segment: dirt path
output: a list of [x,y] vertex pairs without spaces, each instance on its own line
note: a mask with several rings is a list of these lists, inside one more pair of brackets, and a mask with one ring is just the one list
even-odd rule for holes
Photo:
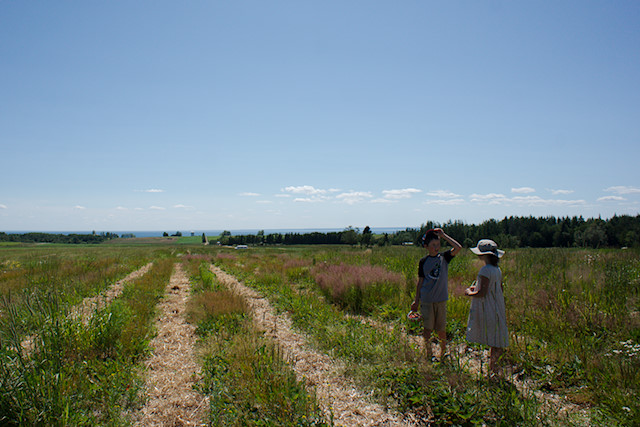
[[188,277],[180,264],[176,263],[167,288],[167,295],[158,306],[159,316],[156,325],[157,335],[150,343],[154,353],[145,363],[148,369],[147,385],[149,400],[136,417],[135,426],[195,426],[206,425],[206,412],[208,408],[208,399],[193,390],[193,386],[200,368],[196,361],[194,350],[196,339],[194,326],[186,322],[184,315],[190,292],[190,285]]
[[225,285],[246,299],[251,308],[255,323],[280,345],[300,381],[304,380],[315,388],[317,396],[327,413],[332,412],[334,421],[337,426],[408,426],[418,424],[415,420],[407,419],[398,414],[390,413],[380,405],[372,402],[359,390],[344,377],[342,364],[330,358],[325,354],[310,349],[304,336],[292,330],[291,320],[284,314],[278,315],[267,300],[251,289],[240,283],[235,277],[212,265],[211,270]]

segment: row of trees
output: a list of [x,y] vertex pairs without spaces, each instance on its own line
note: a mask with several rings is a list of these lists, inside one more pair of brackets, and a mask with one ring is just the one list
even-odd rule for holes
[[478,225],[465,223],[461,221],[452,221],[442,224],[430,221],[418,228],[408,228],[393,233],[373,234],[368,226],[361,231],[357,228],[349,227],[341,232],[285,233],[264,234],[263,230],[254,235],[243,235],[233,236],[226,230],[220,238],[220,243],[224,245],[246,244],[251,245],[336,244],[361,245],[365,246],[380,245],[418,244],[422,235],[429,229],[439,227],[466,247],[473,247],[479,239],[488,238],[495,240],[499,246],[507,248],[524,247],[640,247],[640,215],[637,216],[615,216],[607,220],[599,218],[585,219],[581,217],[506,217],[500,221],[492,219]]
[[19,234],[8,234],[0,231],[0,242],[40,243],[51,243],[74,244],[95,244],[119,237],[116,233],[70,234],[66,235],[62,234],[34,232]]

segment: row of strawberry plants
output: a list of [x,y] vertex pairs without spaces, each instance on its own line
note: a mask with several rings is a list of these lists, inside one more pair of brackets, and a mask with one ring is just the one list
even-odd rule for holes
[[273,305],[289,314],[295,326],[307,334],[317,348],[345,361],[348,367],[346,374],[352,376],[362,387],[371,391],[384,403],[394,406],[401,411],[410,411],[433,423],[471,424],[475,423],[537,425],[545,422],[538,410],[538,402],[519,393],[514,386],[506,382],[490,382],[473,377],[467,373],[463,364],[447,363],[433,365],[425,362],[423,355],[403,336],[398,325],[390,332],[356,320],[343,311],[341,307],[324,298],[310,275],[305,278],[298,272],[294,281],[283,266],[288,261],[282,256],[270,256],[268,252],[260,253],[219,256],[216,262],[270,298]]
[[191,272],[193,294],[189,302],[188,314],[190,321],[197,325],[197,332],[200,336],[200,344],[204,349],[202,378],[198,384],[197,389],[210,397],[210,424],[215,425],[235,426],[256,425],[303,426],[322,426],[330,424],[312,391],[308,390],[296,377],[277,344],[263,336],[253,325],[246,301],[219,282],[209,270],[209,263],[205,256],[186,257],[187,270]]

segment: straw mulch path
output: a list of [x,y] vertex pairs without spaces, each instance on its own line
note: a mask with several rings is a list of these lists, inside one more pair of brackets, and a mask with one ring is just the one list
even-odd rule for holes
[[314,387],[319,400],[327,413],[332,412],[337,426],[402,426],[415,425],[415,421],[405,418],[401,415],[389,412],[382,406],[372,402],[343,375],[344,367],[340,362],[333,360],[325,354],[312,350],[308,345],[305,337],[293,331],[291,321],[285,314],[277,314],[267,299],[262,297],[254,291],[240,283],[235,277],[212,265],[211,270],[225,285],[246,299],[251,308],[254,322],[279,344],[299,379]]
[[196,339],[194,326],[186,322],[184,315],[190,292],[190,285],[188,277],[180,264],[175,264],[173,273],[167,288],[167,295],[158,306],[159,316],[156,325],[157,335],[150,343],[154,353],[145,363],[148,370],[147,385],[149,400],[137,415],[135,425],[144,426],[195,426],[206,425],[206,411],[208,407],[207,398],[194,391],[193,386],[200,370],[194,351]]

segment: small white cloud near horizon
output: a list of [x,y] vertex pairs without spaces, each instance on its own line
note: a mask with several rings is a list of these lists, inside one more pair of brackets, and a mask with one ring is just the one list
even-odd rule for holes
[[86,210],[86,207],[80,205],[76,205],[75,207],[74,205],[74,209],[79,210]]
[[8,209],[8,207],[6,205],[2,204],[0,204],[0,209]]
[[259,193],[251,192],[243,192],[238,194],[241,196],[246,197],[257,197],[261,195]]
[[187,209],[189,210],[196,209],[192,206],[190,206],[181,204],[177,204],[173,206],[173,208],[180,209]]
[[474,193],[470,197],[471,202],[477,203],[500,204],[509,200],[505,195],[496,193],[491,193],[484,195]]
[[581,199],[573,200],[549,199],[544,199],[538,196],[517,196],[509,198],[501,194],[491,193],[486,195],[474,194],[470,195],[470,200],[475,203],[492,205],[513,204],[524,206],[556,206],[579,205],[585,205],[586,201]]
[[528,187],[520,187],[518,188],[511,188],[511,192],[513,193],[524,194],[534,193],[536,191],[534,188]]
[[448,206],[459,205],[464,204],[465,200],[461,198],[452,198],[450,199],[434,199],[425,201],[424,203],[428,205],[435,205]]
[[627,199],[623,197],[619,196],[611,195],[612,196],[607,196],[601,197],[597,199],[598,202],[607,201],[626,201]]
[[410,198],[415,194],[419,193],[423,190],[412,188],[406,188],[402,189],[384,190],[382,191],[384,199],[390,199],[394,200]]
[[343,202],[351,205],[353,204],[360,203],[364,201],[373,197],[372,192],[356,191],[342,193],[336,196],[336,200],[337,199]]
[[166,210],[166,208],[157,206],[150,206],[149,209],[152,210]]
[[614,186],[606,189],[604,191],[608,192],[612,192],[618,194],[618,195],[627,194],[640,194],[640,188],[633,187],[629,186]]
[[554,195],[566,195],[570,194],[574,192],[574,190],[558,189],[550,189],[549,191]]
[[127,211],[128,209],[128,208],[120,206],[118,206],[114,209],[121,211]]
[[452,192],[448,190],[433,190],[435,191],[430,191],[426,193],[427,196],[440,198],[444,199],[448,199],[459,198],[462,196],[460,195]]
[[155,193],[162,193],[165,191],[161,189],[146,189],[144,190],[133,190],[136,192]]
[[291,186],[285,187],[282,191],[289,193],[295,194],[314,195],[323,195],[329,192],[335,192],[340,190],[331,189],[327,190],[323,189],[316,189],[315,187],[308,185],[304,185],[302,186]]

